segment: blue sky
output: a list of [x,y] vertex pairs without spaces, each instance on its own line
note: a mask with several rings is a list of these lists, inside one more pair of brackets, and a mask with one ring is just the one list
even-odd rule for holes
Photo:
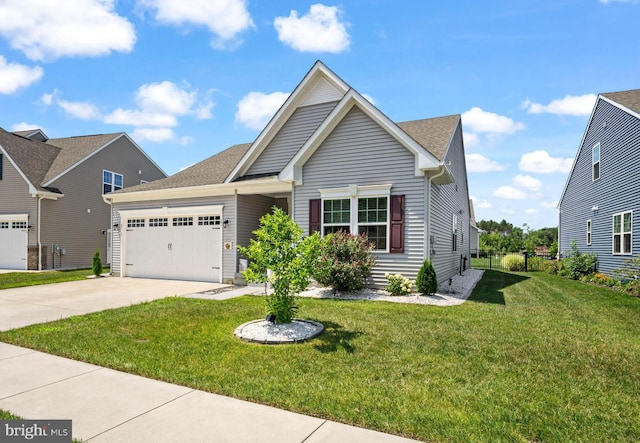
[[491,219],[538,228],[557,225],[556,205],[598,93],[640,88],[640,55],[637,32],[640,15],[639,0],[555,0],[417,2],[406,0],[356,0],[343,2],[214,0],[64,0],[0,0],[0,126],[10,131],[39,127],[51,138],[125,131],[170,175],[234,144],[251,142],[318,58],[354,88],[371,99],[382,112],[397,122],[455,114],[462,114],[470,192],[478,220]]

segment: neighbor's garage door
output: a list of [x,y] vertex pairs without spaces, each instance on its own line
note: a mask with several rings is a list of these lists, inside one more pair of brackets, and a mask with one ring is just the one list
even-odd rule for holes
[[21,220],[10,220],[3,217],[0,221],[0,268],[7,269],[12,269],[27,270],[27,252],[28,238],[27,221]]
[[134,277],[177,279],[221,282],[221,258],[222,252],[220,215],[199,215],[177,216],[163,216],[141,217],[124,219],[125,229],[125,276]]

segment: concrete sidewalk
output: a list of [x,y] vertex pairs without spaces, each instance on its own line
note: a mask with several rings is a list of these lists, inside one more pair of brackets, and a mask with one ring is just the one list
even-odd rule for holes
[[398,443],[414,441],[399,437],[337,423],[162,382],[63,358],[0,342],[0,408],[28,419],[72,419],[73,437],[88,442],[217,442],[241,443],[245,442],[312,443],[344,442],[359,443]]

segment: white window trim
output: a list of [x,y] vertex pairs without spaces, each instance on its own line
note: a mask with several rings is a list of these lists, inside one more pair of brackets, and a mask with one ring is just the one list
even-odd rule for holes
[[458,236],[458,219],[457,214],[452,214],[452,252],[456,252],[457,250]]
[[[600,179],[602,174],[601,165],[601,153],[602,155],[600,143],[598,141],[592,148],[592,166],[591,170],[592,174],[592,181],[596,181]],[[596,178],[594,174],[594,171],[596,163],[598,164],[598,177]],[[598,158],[597,163],[594,159],[594,154],[597,147],[598,151]]]
[[[620,256],[623,255],[629,256],[633,255],[633,210],[629,210],[613,214],[612,219],[612,255]],[[631,214],[631,231],[624,231],[624,215],[628,213]],[[621,230],[619,234],[615,234],[615,216],[620,216],[621,220],[621,225],[620,223]],[[624,252],[625,248],[624,237],[625,234],[630,234],[630,252]],[[620,234],[620,252],[615,252],[615,236]]]
[[[122,185],[119,189],[124,189],[124,179],[123,174],[117,173],[109,170],[103,169],[101,182],[102,182],[101,194],[104,195],[104,185],[107,184],[111,186],[113,190],[109,191],[112,192],[116,191],[115,186],[116,188],[115,181],[116,176],[121,176]],[[112,174],[112,182],[110,183],[105,182],[104,176],[105,172]]]
[[386,240],[386,249],[374,250],[375,253],[389,253],[390,249],[390,212],[391,202],[390,198],[392,184],[386,184],[384,185],[370,185],[366,186],[350,185],[348,187],[336,188],[319,189],[321,196],[321,233],[324,237],[324,204],[325,200],[331,200],[350,199],[350,232],[354,235],[358,235],[358,198],[374,198],[387,197],[387,203]]
[[592,227],[593,229],[592,220],[590,219],[588,219],[586,225],[586,244],[587,246],[591,246],[592,242]]

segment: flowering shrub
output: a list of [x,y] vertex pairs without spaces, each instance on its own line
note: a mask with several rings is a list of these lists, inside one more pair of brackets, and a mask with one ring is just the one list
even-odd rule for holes
[[384,289],[389,293],[394,296],[406,295],[410,293],[414,283],[408,278],[404,277],[400,274],[393,274],[385,273],[385,277],[388,282],[388,286]]
[[375,262],[372,252],[374,245],[368,241],[366,235],[355,235],[340,231],[324,237],[320,245],[318,257],[313,270],[313,276],[317,282],[324,286],[329,286],[339,291],[355,291],[363,288]]

